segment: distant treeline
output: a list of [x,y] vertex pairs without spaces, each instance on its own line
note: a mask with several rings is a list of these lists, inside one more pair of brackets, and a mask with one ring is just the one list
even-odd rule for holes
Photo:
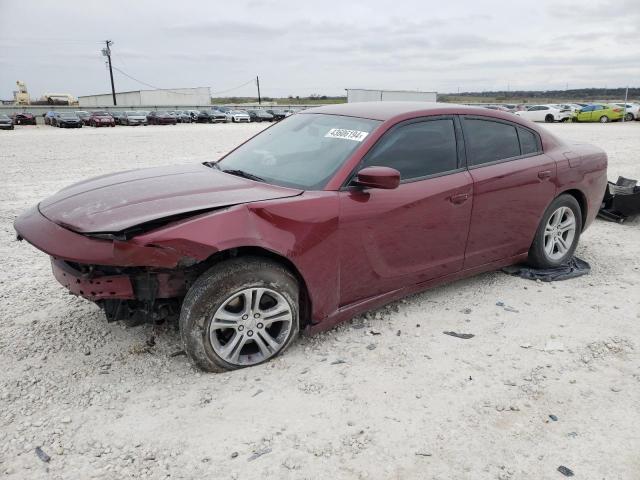
[[[527,98],[564,99],[589,100],[608,99],[612,98],[619,99],[624,99],[626,88],[584,88],[582,89],[560,90],[537,91],[533,90],[499,91],[473,92],[467,92],[444,94],[439,95],[439,100],[444,101],[451,97],[459,98],[468,97],[484,97],[499,100],[503,100]],[[628,93],[628,98],[635,98],[640,97],[640,88],[629,88]]]

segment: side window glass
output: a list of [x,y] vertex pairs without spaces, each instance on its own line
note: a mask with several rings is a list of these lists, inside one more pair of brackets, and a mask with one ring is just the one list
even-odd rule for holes
[[518,135],[520,140],[521,154],[523,155],[535,153],[541,151],[539,144],[537,135],[530,131],[522,128],[518,128]]
[[401,175],[401,180],[405,180],[427,176],[457,169],[457,150],[454,123],[452,119],[439,119],[437,120],[430,120],[402,125],[387,133],[373,148],[367,155],[364,161],[364,166],[384,166],[393,168],[399,171]]
[[508,124],[488,120],[470,119],[464,119],[464,134],[467,147],[469,166],[478,165],[518,156],[520,155],[520,145],[515,126]]

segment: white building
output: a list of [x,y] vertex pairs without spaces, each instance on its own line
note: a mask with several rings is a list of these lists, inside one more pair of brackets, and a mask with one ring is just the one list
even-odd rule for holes
[[437,101],[437,92],[390,90],[356,89],[346,89],[347,93],[347,103],[359,102],[382,101],[412,101],[435,102]]
[[[151,106],[171,107],[184,106],[205,106],[211,104],[210,87],[198,87],[196,88],[187,88],[144,90],[124,92],[116,93],[117,106],[128,107]],[[112,93],[107,94],[91,95],[78,97],[80,107],[86,107],[90,108],[101,107],[108,107],[113,106],[113,102]]]

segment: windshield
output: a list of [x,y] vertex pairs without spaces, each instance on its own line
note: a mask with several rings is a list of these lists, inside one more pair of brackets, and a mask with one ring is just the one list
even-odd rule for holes
[[93,115],[96,116],[110,116],[110,114],[106,112],[102,112],[98,111],[99,112],[93,112]]
[[305,114],[292,116],[268,129],[229,154],[217,165],[223,170],[239,170],[261,178],[269,183],[303,189],[321,189],[330,179],[348,157],[381,122],[368,119],[322,114]]
[[64,112],[66,113],[62,113],[59,115],[63,118],[77,118],[77,115],[74,113],[70,113]]

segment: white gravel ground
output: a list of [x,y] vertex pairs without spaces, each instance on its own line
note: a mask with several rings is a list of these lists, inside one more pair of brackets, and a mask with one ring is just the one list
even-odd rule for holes
[[[25,243],[16,242],[12,223],[16,215],[65,185],[90,176],[124,169],[213,159],[263,127],[226,124],[68,130],[39,126],[0,132],[1,197],[0,224],[2,267],[0,279],[0,474],[12,479],[231,478],[326,479],[560,479],[559,465],[572,469],[578,479],[640,479],[640,220],[622,226],[597,220],[583,237],[577,254],[592,264],[592,275],[548,285],[515,278],[499,272],[485,274],[419,294],[349,322],[327,333],[300,339],[285,355],[265,365],[228,374],[201,374],[182,356],[169,356],[182,348],[174,329],[107,324],[97,306],[70,295],[52,279],[48,258]],[[610,179],[620,174],[640,180],[640,122],[629,124],[548,125],[558,135],[598,144],[610,154]],[[447,330],[476,334],[466,341],[441,334]],[[47,464],[37,457],[36,446],[51,457]]]

